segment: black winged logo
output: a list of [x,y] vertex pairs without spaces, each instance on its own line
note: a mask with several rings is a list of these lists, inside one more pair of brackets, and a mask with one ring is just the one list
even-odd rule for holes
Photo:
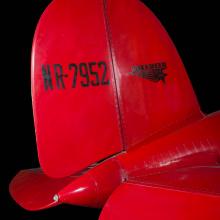
[[156,83],[157,82],[162,81],[163,83],[167,82],[165,81],[167,74],[163,72],[167,67],[166,63],[161,63],[150,64],[134,66],[132,68],[132,72],[129,73],[129,74],[143,78],[151,81]]

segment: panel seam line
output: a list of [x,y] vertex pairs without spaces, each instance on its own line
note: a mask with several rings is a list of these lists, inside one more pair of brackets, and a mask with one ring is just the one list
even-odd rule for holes
[[115,90],[115,94],[117,109],[118,118],[119,122],[119,127],[121,135],[121,140],[123,148],[123,149],[127,149],[126,148],[125,132],[123,128],[123,121],[122,110],[120,104],[119,89],[117,86],[116,72],[114,62],[114,57],[113,53],[112,42],[110,26],[109,19],[107,13],[107,0],[103,0],[103,7],[105,23],[107,38],[109,50],[111,62],[113,73],[114,84]]

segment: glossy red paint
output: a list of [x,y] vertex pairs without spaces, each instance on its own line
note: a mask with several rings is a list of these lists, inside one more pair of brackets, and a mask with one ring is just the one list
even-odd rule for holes
[[166,170],[175,169],[179,167],[187,167],[191,166],[200,165],[216,164],[220,162],[220,112],[216,112],[200,120],[182,128],[171,133],[155,141],[146,144],[142,144],[124,154],[118,157],[122,168],[126,171],[128,176],[139,176],[147,172],[148,174],[157,172],[162,170]]
[[[119,96],[119,103],[122,120],[125,147],[129,148],[137,144],[150,138],[158,138],[159,134],[167,132],[201,117],[199,106],[186,73],[185,69],[175,47],[164,29],[158,20],[148,8],[142,2],[135,0],[108,0],[106,3],[106,10],[110,40],[112,48],[113,60],[117,85]],[[164,63],[166,63],[166,68],[163,72],[168,75],[162,80],[156,83],[151,80],[141,78],[132,74],[132,67],[142,65]]]
[[101,208],[104,204],[109,196],[120,184],[123,180],[123,175],[122,175],[120,167],[118,163],[115,159],[111,159],[106,161],[98,166],[90,170],[81,177],[74,181],[68,185],[58,193],[58,195],[61,201],[66,203],[91,207],[97,207]]
[[111,196],[104,208],[99,219],[102,220],[114,220],[118,219],[135,220],[133,219],[144,220],[148,219],[151,220],[162,220],[160,219],[169,220],[193,220],[197,219],[204,220],[212,219],[213,220],[219,220],[220,212],[219,206],[220,202],[220,196],[211,194],[203,193],[191,192],[161,187],[157,187],[143,184],[125,183],[120,186]]
[[150,185],[159,186],[186,191],[193,192],[206,193],[220,195],[220,166],[207,166],[187,167],[170,171],[166,171],[159,173],[150,175],[146,173],[145,175],[133,177],[130,177],[129,182],[140,184],[142,183]]
[[[122,150],[122,145],[121,141],[115,90],[112,72],[111,58],[109,53],[107,35],[105,29],[103,9],[103,2],[99,0],[90,1],[86,0],[75,1],[71,0],[56,0],[51,3],[42,16],[37,27],[33,43],[32,62],[32,91],[34,118],[36,133],[38,152],[40,163],[43,170],[46,174],[52,177],[63,177],[79,171],[98,161]],[[79,79],[77,77],[76,87],[72,88],[74,77],[74,66],[69,65],[76,64],[79,69],[79,63],[106,62],[107,66],[107,71],[106,76],[110,81],[110,85],[94,86],[84,87],[80,84],[87,81],[83,78]],[[51,82],[54,89],[50,89],[48,80],[47,79],[48,87],[46,91],[45,87],[45,83],[42,70],[43,65],[50,68]],[[53,66],[56,64],[61,65],[63,69],[63,83],[66,85],[64,90],[60,81],[57,82],[55,68],[59,71],[60,66]],[[97,71],[101,78],[103,69],[94,64],[93,71]],[[96,77],[92,76],[91,80],[95,81]]]
[[[63,177],[79,171],[91,164],[151,138],[158,138],[158,134],[163,134],[202,117],[198,104],[182,63],[177,52],[168,35],[154,15],[137,0],[121,1],[112,0],[108,1],[97,0],[92,2],[88,1],[57,0],[52,2],[41,18],[36,31],[33,45],[32,62],[32,90],[34,115],[39,158],[42,168],[46,174],[52,177]],[[107,66],[107,76],[110,81],[110,85],[98,86],[81,86],[82,82],[77,81],[72,89],[75,68],[79,69],[81,64],[90,64],[95,61],[94,70],[100,75],[102,70],[96,66],[101,62],[105,62]],[[155,82],[131,74],[133,67],[140,65],[158,65],[165,62],[167,78]],[[46,72],[51,77],[50,82],[41,75]],[[86,15],[81,16],[80,11],[84,11]],[[100,33],[98,35],[90,34],[96,32]],[[155,71],[161,71],[158,67]],[[93,83],[95,79],[93,75],[92,79]],[[120,15],[122,19],[117,19]]]
[[[219,162],[220,160],[220,138],[219,134],[220,128],[220,112],[211,115],[193,124],[151,143],[132,149],[126,153],[119,154],[80,174],[78,174],[78,178],[72,177],[61,179],[62,187],[57,187],[56,179],[49,178],[41,173],[37,181],[30,181],[34,174],[29,175],[29,170],[25,175],[25,171],[15,177],[10,186],[12,195],[21,206],[29,210],[40,209],[60,204],[65,203],[90,207],[102,207],[114,191],[122,184],[127,181],[139,184],[144,183],[159,185],[163,185],[173,188],[179,188],[190,191],[197,192],[209,191],[216,194],[220,192],[220,170]],[[38,187],[40,189],[38,197],[30,197],[35,194]],[[52,202],[55,195],[57,199],[57,202]],[[204,177],[207,181],[200,181]],[[25,180],[23,175],[27,176]],[[45,185],[44,179],[47,180]],[[196,166],[198,168],[190,168]],[[27,187],[28,191],[24,191]],[[36,202],[33,198],[37,198]]]
[[[170,38],[160,23],[150,10],[137,0],[81,0],[53,0],[40,19],[34,38],[32,57],[32,88],[33,108],[39,159],[42,169],[21,171],[10,184],[10,193],[17,203],[27,210],[37,210],[51,207],[63,203],[92,207],[104,207],[100,219],[181,219],[219,219],[220,199],[219,195],[220,129],[220,111],[207,116],[202,114],[181,60]],[[194,204],[202,210],[199,214]],[[204,177],[207,181],[199,182]]]
[[29,170],[23,170],[18,173],[10,184],[9,191],[10,189],[10,193],[17,203],[23,208],[31,211],[45,209],[57,205],[56,201],[53,198],[55,194],[69,183],[76,179],[77,177],[76,175],[58,179],[53,179],[45,175],[41,169],[31,169]]

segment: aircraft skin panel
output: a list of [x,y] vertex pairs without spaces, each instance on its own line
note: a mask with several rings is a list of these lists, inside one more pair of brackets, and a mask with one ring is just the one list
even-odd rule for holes
[[149,172],[154,173],[162,169],[166,170],[178,168],[180,164],[183,167],[193,166],[198,164],[205,165],[213,162],[218,165],[220,161],[220,111],[219,111],[206,116],[202,119],[180,129],[174,131],[168,135],[167,135],[149,143],[142,143],[134,148],[132,148],[123,154],[118,156],[122,169],[126,170],[128,176],[132,175],[133,176],[144,174]]
[[[13,180],[10,186],[10,192],[16,202],[26,209],[31,210],[43,209],[63,203],[99,208],[103,207],[113,192],[122,184],[127,182],[137,184],[151,185],[192,192],[197,192],[213,194],[219,194],[220,190],[220,168],[219,164],[220,158],[220,138],[219,134],[220,126],[220,112],[208,116],[204,119],[156,141],[114,156],[75,176],[71,176],[63,178],[55,179],[47,176],[41,171],[28,170],[20,172]],[[196,143],[201,145],[195,145]]]
[[32,57],[32,88],[33,108],[39,159],[42,168],[46,174],[52,177],[64,177],[79,171],[94,163],[138,144],[153,137],[157,138],[160,133],[166,134],[184,125],[197,120],[203,117],[184,67],[178,54],[168,35],[154,15],[138,1],[134,0],[125,1],[105,0],[87,1],[55,0],[49,6],[41,17],[34,37]]
[[106,7],[110,42],[112,47],[112,54],[119,97],[119,104],[120,108],[125,146],[128,149],[143,141],[147,140],[153,136],[156,138],[158,134],[174,130],[183,125],[197,120],[202,117],[202,114],[194,92],[188,77],[184,66],[178,53],[168,34],[154,14],[142,3],[136,0],[106,0]]
[[[99,220],[112,220],[121,219],[132,220],[136,219],[141,220],[162,220],[160,219],[169,220],[192,220],[196,219],[205,220],[209,219],[218,220],[220,216],[220,194],[215,194],[195,191],[188,191],[183,189],[171,188],[164,186],[160,186],[159,181],[157,186],[151,184],[142,180],[140,183],[129,182],[121,184],[112,194],[102,210]],[[212,176],[209,182],[211,186],[213,178],[219,183],[219,176]],[[210,178],[209,173],[205,173],[202,178]],[[219,184],[218,186],[218,193],[220,192]],[[219,175],[219,171],[215,174]],[[185,178],[184,174],[181,178]]]
[[216,164],[217,165],[204,166],[200,166],[186,167],[168,171],[159,172],[154,174],[150,174],[146,173],[139,176],[132,177],[134,176],[129,177],[129,181],[134,183],[141,184],[141,183],[151,185],[159,186],[163,186],[169,188],[182,190],[194,192],[206,193],[220,196],[220,166]]
[[41,18],[37,27],[33,43],[32,60],[32,92],[34,119],[39,159],[42,168],[47,175],[58,178],[70,175],[77,172],[102,159],[121,151],[123,148],[120,133],[120,124],[119,120],[116,94],[110,54],[108,50],[108,44],[104,20],[102,0],[89,1],[55,0],[47,8]]
[[195,220],[220,219],[220,111],[207,115],[202,113],[181,59],[169,36],[154,14],[138,0],[53,0],[41,17],[34,36],[32,55],[31,84],[33,111],[39,161],[41,168],[21,171],[13,179],[9,188],[10,194],[21,207],[31,211],[49,208],[63,203],[103,209],[100,220],[134,219],[165,220]]
[[59,204],[54,199],[55,194],[69,183],[75,180],[78,176],[71,176],[63,178],[55,179],[49,177],[45,175],[41,168],[33,169],[23,170],[18,173],[10,184],[9,189],[10,193],[16,202],[22,207],[27,210],[32,211],[46,209],[54,206]]

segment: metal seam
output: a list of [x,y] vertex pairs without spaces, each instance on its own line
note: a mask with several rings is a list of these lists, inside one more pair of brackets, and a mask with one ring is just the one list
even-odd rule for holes
[[120,102],[119,91],[118,91],[116,75],[114,60],[114,54],[112,45],[112,41],[110,25],[109,20],[107,13],[107,0],[103,0],[103,10],[105,21],[106,34],[107,34],[108,47],[110,56],[113,73],[114,86],[113,87],[115,99],[116,108],[117,110],[118,122],[120,133],[123,149],[126,149],[126,140],[124,127],[123,122],[123,116],[121,107]]

